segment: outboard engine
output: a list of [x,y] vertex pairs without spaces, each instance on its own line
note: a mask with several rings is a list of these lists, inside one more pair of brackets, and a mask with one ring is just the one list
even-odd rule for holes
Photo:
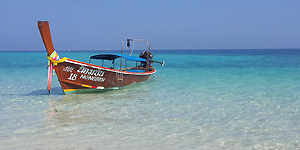
[[[145,59],[147,59],[147,53],[146,51],[142,51],[144,52],[140,53],[139,57]],[[150,52],[148,54],[149,55],[149,59],[153,59],[154,55]]]

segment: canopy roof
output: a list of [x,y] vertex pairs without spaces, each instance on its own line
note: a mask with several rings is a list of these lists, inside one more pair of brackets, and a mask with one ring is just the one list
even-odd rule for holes
[[142,62],[146,62],[146,59],[141,58],[137,57],[131,56],[120,54],[102,54],[98,55],[95,55],[90,57],[90,59],[97,59],[110,60],[114,60],[120,57],[124,58],[129,61],[135,61]]

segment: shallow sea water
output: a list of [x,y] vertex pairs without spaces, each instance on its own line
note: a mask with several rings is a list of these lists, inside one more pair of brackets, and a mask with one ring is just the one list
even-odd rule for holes
[[[64,95],[55,75],[50,96],[46,89],[47,85],[46,52],[1,52],[0,77],[0,149],[86,149],[90,150],[105,149],[206,149],[210,150],[219,149],[249,149],[253,150],[270,149],[300,149],[300,54],[300,50],[283,50],[185,50],[153,51],[156,60],[166,60],[165,68],[155,64],[157,71],[154,78],[144,83],[137,83],[118,90],[96,93]],[[57,52],[61,56],[87,62],[90,55],[108,51],[92,52]]]

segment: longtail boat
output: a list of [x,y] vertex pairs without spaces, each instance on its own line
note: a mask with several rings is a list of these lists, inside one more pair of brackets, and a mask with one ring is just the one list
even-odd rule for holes
[[[141,82],[149,80],[151,76],[153,76],[156,71],[154,67],[150,63],[158,63],[162,66],[164,65],[164,61],[161,62],[152,60],[153,56],[150,50],[150,46],[148,40],[140,39],[123,39],[122,42],[121,54],[102,54],[91,56],[88,63],[82,62],[65,57],[61,59],[58,54],[55,50],[53,45],[48,21],[38,21],[38,27],[44,44],[48,54],[47,56],[48,60],[48,90],[51,94],[51,89],[52,75],[55,71],[57,76],[64,93],[74,93],[90,90],[96,91],[108,89],[118,89],[123,87],[137,82]],[[123,55],[123,46],[126,42],[127,47],[130,47],[130,43],[137,41],[142,41],[147,43],[147,51],[142,52],[138,57],[131,56],[132,50],[130,55]],[[102,61],[102,65],[97,65],[90,62],[95,60]],[[109,61],[112,66],[108,67],[103,65],[103,63]],[[134,62],[135,66],[128,67],[128,62]]]

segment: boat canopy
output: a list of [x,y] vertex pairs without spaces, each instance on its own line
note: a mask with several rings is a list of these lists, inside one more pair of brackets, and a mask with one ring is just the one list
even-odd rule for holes
[[146,59],[141,58],[127,55],[121,54],[101,54],[99,55],[95,55],[90,57],[90,59],[95,59],[110,60],[114,60],[120,57],[124,58],[128,61],[133,61],[142,62],[146,62]]

